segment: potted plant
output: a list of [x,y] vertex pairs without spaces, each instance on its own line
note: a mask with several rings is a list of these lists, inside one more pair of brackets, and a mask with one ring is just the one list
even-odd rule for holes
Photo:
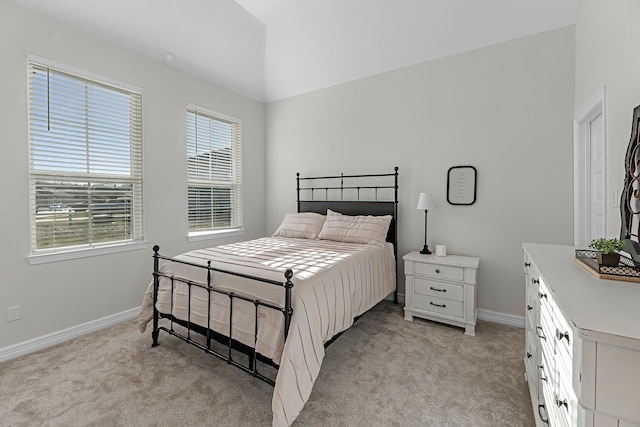
[[617,252],[623,248],[623,242],[616,238],[606,239],[600,238],[592,240],[589,246],[590,247],[597,250],[597,260],[600,265],[609,266],[618,266],[620,258],[620,254]]

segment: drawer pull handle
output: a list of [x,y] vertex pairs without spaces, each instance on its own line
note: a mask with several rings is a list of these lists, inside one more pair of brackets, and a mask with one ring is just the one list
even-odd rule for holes
[[547,295],[548,294],[539,292],[538,295],[540,299],[544,298],[547,299]]
[[532,355],[529,351],[528,353],[527,351],[526,356],[528,359],[532,357]]
[[543,333],[543,328],[541,326],[537,326],[539,327],[536,327],[536,334],[538,337],[538,338],[546,340],[546,336]]
[[438,304],[431,302],[430,301],[430,305],[437,306],[437,307],[446,308],[446,304]]
[[539,406],[538,404],[538,413],[540,418],[542,422],[548,425],[549,423],[548,415],[546,420],[545,418],[544,418],[541,410],[544,409],[546,413],[546,409],[544,404],[540,404]]
[[529,267],[532,265],[528,262],[525,262],[524,265],[525,267]]
[[562,400],[562,401],[556,397],[556,405],[560,408],[564,406],[566,410],[567,408],[568,410],[568,403],[566,399]]
[[540,380],[547,382],[548,380],[544,375],[544,366],[539,364],[538,369],[540,372],[539,376]]
[[529,310],[529,311],[533,309],[533,307],[529,305],[527,305],[527,310]]
[[539,279],[532,278],[531,280],[533,284],[539,284],[540,280],[539,282]]
[[440,270],[438,269],[435,270],[436,273],[440,273]]
[[564,338],[566,338],[567,342],[570,343],[569,333],[568,331],[563,333],[558,329],[556,329],[556,336],[558,341],[560,341]]
[[446,289],[442,289],[431,287],[430,288],[431,290],[439,292],[446,292]]

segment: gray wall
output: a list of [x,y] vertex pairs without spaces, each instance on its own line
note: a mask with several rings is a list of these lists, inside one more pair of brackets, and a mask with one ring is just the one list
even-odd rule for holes
[[[4,0],[0,0],[0,119],[2,153],[0,160],[0,349],[4,347],[140,306],[145,288],[150,281],[152,245],[159,244],[164,254],[173,255],[189,249],[228,242],[229,238],[188,244],[187,240],[186,183],[186,103],[191,102],[241,119],[243,123],[245,206],[245,234],[232,239],[239,240],[263,236],[265,226],[264,209],[265,152],[264,139],[264,105],[180,72],[175,69],[61,24]],[[145,237],[149,244],[148,249],[30,266],[25,258],[30,252],[29,231],[27,102],[27,52],[83,70],[143,88]],[[21,306],[21,320],[6,324],[5,307],[17,304]]]
[[[572,121],[574,101],[574,26],[556,30],[370,77],[307,94],[268,104],[266,108],[267,184],[267,233],[274,232],[286,212],[295,211],[295,174],[372,173],[400,168],[399,254],[421,248],[424,237],[424,212],[416,209],[419,192],[433,192],[438,207],[429,213],[429,245],[445,244],[449,253],[480,256],[478,307],[482,309],[522,316],[524,312],[524,294],[521,245],[524,241],[572,245]],[[447,169],[455,165],[474,165],[478,171],[477,202],[471,206],[453,206],[446,203]],[[401,278],[400,293],[405,288]]]
[[[638,55],[638,40],[640,40],[640,27],[637,23],[637,19],[640,14],[640,3],[636,0],[619,0],[612,2],[604,2],[597,0],[580,0],[576,29],[575,102],[576,112],[599,90],[606,86],[607,132],[607,171],[607,200],[611,202],[614,191],[622,191],[625,171],[624,160],[630,137],[633,108],[640,104],[640,55]],[[620,230],[620,209],[609,202],[607,216],[607,228],[609,237],[618,237]]]

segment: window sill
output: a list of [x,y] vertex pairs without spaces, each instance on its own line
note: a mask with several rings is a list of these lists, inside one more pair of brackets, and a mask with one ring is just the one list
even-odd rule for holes
[[67,250],[56,252],[33,254],[27,256],[27,260],[30,265],[34,265],[88,257],[114,253],[145,249],[147,248],[147,242],[141,241],[137,242],[127,243],[109,245],[71,250]]
[[189,233],[187,237],[187,242],[195,242],[199,241],[215,239],[231,237],[244,235],[244,228],[238,228],[236,229],[232,229],[215,231],[193,232]]

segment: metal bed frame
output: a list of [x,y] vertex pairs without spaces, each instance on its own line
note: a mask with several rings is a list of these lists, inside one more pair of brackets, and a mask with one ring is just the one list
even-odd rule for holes
[[[293,312],[292,304],[293,272],[290,268],[284,274],[284,280],[281,282],[212,267],[210,260],[205,266],[165,256],[159,254],[159,245],[154,245],[153,250],[153,314],[152,347],[159,346],[159,331],[164,331],[274,386],[275,381],[258,370],[258,360],[277,369],[278,365],[256,351],[258,332],[258,308],[263,307],[281,312],[284,317],[284,337],[286,341]],[[394,293],[394,303],[397,303],[397,226],[398,192],[398,167],[394,167],[394,173],[380,174],[303,177],[296,173],[297,191],[297,212],[313,212],[325,214],[328,209],[348,215],[391,215],[392,219],[387,236],[387,241],[392,243],[396,260],[396,289]],[[194,287],[206,290],[208,297],[207,325],[211,324],[211,293],[226,295],[229,299],[229,330],[227,336],[187,320],[181,320],[171,314],[158,312],[157,306],[157,297],[161,278],[170,279],[172,296],[177,282],[186,284],[188,288],[187,319],[191,319],[191,292]],[[219,289],[211,282],[211,272],[218,272],[261,282],[269,285],[282,287],[285,294],[285,306],[281,307]],[[255,308],[254,337],[253,346],[248,346],[233,338],[232,325],[233,306],[236,299],[244,300],[253,304]],[[199,282],[164,273],[160,269],[160,260],[189,265],[207,270],[207,282]],[[393,184],[381,186],[371,185],[363,186],[345,185],[345,180],[386,179],[393,178]],[[301,186],[301,182],[319,180],[328,181],[340,179],[339,186]],[[393,190],[393,201],[378,201],[379,190]],[[360,200],[362,190],[373,190],[376,199],[371,201]],[[239,352],[248,357],[246,365],[233,358],[233,351]],[[345,200],[345,190],[356,190],[355,200]],[[339,200],[328,200],[330,191],[340,191]],[[205,339],[205,344],[192,339],[192,331]],[[174,323],[186,328],[186,334],[174,329]],[[310,199],[301,199],[301,192],[310,192]],[[160,319],[168,319],[170,326],[160,326]],[[214,341],[222,345],[224,350],[220,351],[213,347]],[[324,192],[324,199],[316,200],[317,191]],[[337,334],[326,343],[325,347],[331,344],[340,334]],[[173,313],[173,298],[171,298],[170,313]]]

